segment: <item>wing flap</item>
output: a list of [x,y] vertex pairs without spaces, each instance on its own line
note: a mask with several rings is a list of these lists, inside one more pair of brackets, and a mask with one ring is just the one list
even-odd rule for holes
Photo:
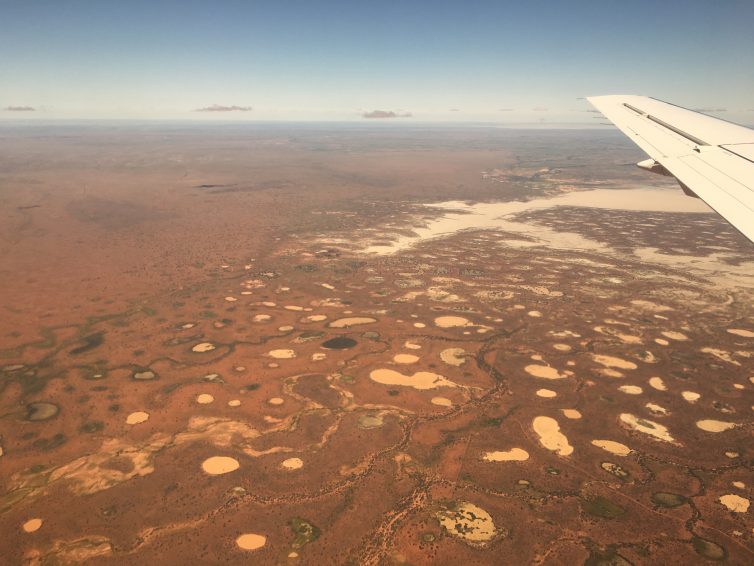
[[754,131],[734,124],[646,97],[616,96],[591,97],[587,99],[651,157],[754,243]]

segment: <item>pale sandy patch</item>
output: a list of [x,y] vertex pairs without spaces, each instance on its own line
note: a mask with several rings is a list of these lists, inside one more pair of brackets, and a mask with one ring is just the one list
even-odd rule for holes
[[196,402],[199,404],[210,404],[214,401],[214,397],[210,394],[205,393],[198,395],[196,398]]
[[632,451],[630,448],[623,444],[615,441],[607,440],[592,440],[592,445],[596,446],[610,453],[615,455],[624,457],[630,454]]
[[436,516],[442,527],[451,535],[462,539],[472,544],[482,544],[491,540],[496,536],[497,532],[492,517],[483,509],[469,502],[462,502],[452,509],[437,512]]
[[538,318],[543,316],[541,312],[536,310],[532,310],[527,313],[527,315],[534,318]]
[[558,423],[554,418],[543,416],[539,416],[534,418],[532,425],[535,432],[539,437],[540,443],[547,449],[555,452],[561,456],[567,456],[573,453],[573,448],[569,443],[567,437],[561,431]]
[[571,351],[572,347],[570,345],[562,343],[557,343],[553,345],[553,348],[559,351],[566,352]]
[[727,329],[727,332],[741,337],[750,338],[754,338],[754,331],[744,329],[730,328],[732,329]]
[[670,307],[662,305],[646,300],[637,299],[629,302],[633,305],[644,309],[653,312],[665,312],[675,310]]
[[329,290],[335,290],[335,288],[333,285],[326,283],[321,283],[320,285],[324,288],[328,289]]
[[457,387],[455,383],[438,374],[430,372],[417,372],[412,375],[405,375],[392,369],[375,369],[370,374],[370,378],[375,382],[387,385],[397,385],[411,387],[415,389],[422,390],[432,389],[440,387]]
[[268,400],[269,405],[274,405],[276,406],[281,405],[284,403],[284,399],[279,397],[273,397]]
[[142,424],[140,423],[146,422],[149,418],[149,414],[142,411],[133,412],[128,415],[126,419],[126,424],[131,425]]
[[326,353],[321,352],[317,352],[312,354],[310,359],[313,361],[320,361],[326,359]]
[[557,392],[547,389],[540,389],[536,391],[536,395],[543,398],[553,398],[557,396]]
[[669,341],[661,338],[655,338],[654,341],[656,343],[659,345],[663,346],[667,346],[671,343]]
[[241,401],[238,399],[234,399],[228,401],[227,405],[231,407],[237,407],[241,405]]
[[393,358],[393,362],[401,364],[412,364],[418,362],[420,357],[412,354],[396,354]]
[[325,315],[320,315],[322,314],[318,315],[310,315],[302,319],[303,322],[320,322],[325,321],[328,317]]
[[651,387],[659,391],[666,391],[667,388],[663,380],[659,377],[651,377],[648,382]]
[[271,320],[271,315],[265,314],[258,314],[254,316],[252,320],[255,322],[267,322]]
[[567,419],[568,418],[574,420],[580,419],[582,418],[582,414],[578,410],[572,409],[562,409],[561,411]]
[[625,385],[618,387],[618,390],[626,394],[635,395],[639,395],[643,393],[643,389],[641,387],[634,385]]
[[499,451],[485,452],[482,457],[483,460],[489,462],[518,461],[526,461],[529,457],[529,453],[521,448],[512,448],[511,450],[505,451]]
[[329,323],[328,326],[332,328],[347,328],[353,326],[369,324],[377,322],[376,318],[366,317],[347,317],[345,318],[338,319]]
[[268,352],[267,355],[273,358],[278,359],[288,359],[296,357],[295,351],[291,349],[276,349]]
[[203,342],[199,343],[192,347],[192,352],[202,353],[210,351],[215,349],[216,347],[215,345],[209,342]]
[[609,368],[628,369],[632,370],[637,369],[637,365],[635,363],[616,357],[605,355],[593,354],[592,359],[599,364]]
[[443,328],[464,327],[473,325],[469,320],[463,317],[457,316],[441,316],[434,319],[434,324],[438,327]]
[[711,355],[721,360],[734,365],[739,366],[742,364],[732,358],[731,353],[723,350],[709,347],[705,347],[700,350],[702,353],[706,353]]
[[740,481],[733,481],[732,484],[735,487],[739,489],[745,489],[746,485],[744,482]]
[[236,538],[236,545],[243,550],[256,550],[266,545],[266,536],[252,533],[245,533]]
[[22,530],[27,533],[31,533],[35,532],[40,529],[43,523],[43,520],[39,518],[33,518],[28,520],[22,524]]
[[289,325],[286,325],[278,327],[278,331],[283,332],[289,332],[293,330],[295,328],[294,327]]
[[230,302],[236,302],[238,299],[236,297],[230,296],[228,296],[224,298],[225,301]]
[[563,379],[567,377],[565,374],[561,374],[557,369],[550,366],[535,364],[525,366],[524,371],[533,376],[539,378],[554,380],[559,379]]
[[287,305],[283,307],[286,310],[299,312],[304,310],[304,307],[303,307],[296,305]]
[[293,458],[289,458],[281,462],[281,467],[290,470],[295,470],[300,469],[303,465],[303,460],[294,456]]
[[690,391],[683,391],[681,394],[684,399],[685,400],[691,403],[693,403],[697,401],[701,396],[699,393]]
[[656,415],[661,415],[663,416],[668,414],[668,411],[663,407],[657,404],[649,402],[645,404],[645,407],[651,412]]
[[447,398],[443,397],[433,397],[430,402],[435,405],[445,407],[452,407],[453,404],[451,400]]
[[750,500],[734,494],[727,494],[720,497],[719,501],[732,512],[745,513],[748,511],[750,504]]
[[407,340],[404,344],[404,348],[414,350],[421,349],[422,345],[408,341]]
[[419,329],[427,327],[426,326],[426,324],[421,322],[417,322],[413,323],[413,325],[415,328],[419,328]]
[[700,429],[707,432],[716,433],[727,431],[732,429],[736,427],[735,423],[726,422],[712,419],[704,419],[696,422],[696,426]]
[[658,440],[671,443],[676,443],[665,426],[636,416],[632,414],[624,413],[619,416],[619,421],[632,430],[644,433]]
[[234,458],[222,456],[214,456],[205,460],[202,464],[202,468],[204,472],[210,475],[219,475],[228,473],[234,471],[240,467],[239,462]]
[[466,360],[465,357],[467,352],[462,348],[448,348],[440,352],[440,359],[445,363],[449,365],[458,367],[464,364]]
[[671,340],[679,341],[683,341],[688,340],[688,337],[684,334],[680,332],[674,331],[665,331],[660,333],[665,337]]

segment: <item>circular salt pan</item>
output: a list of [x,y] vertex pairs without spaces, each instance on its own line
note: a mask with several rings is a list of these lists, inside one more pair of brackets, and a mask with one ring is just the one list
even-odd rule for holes
[[268,352],[269,356],[276,359],[287,359],[294,358],[296,355],[295,351],[291,349],[275,349],[277,350],[272,350]]
[[619,358],[613,356],[593,354],[592,358],[595,362],[608,368],[629,369],[633,370],[638,368],[635,363]]
[[728,494],[720,497],[719,501],[731,511],[739,513],[745,513],[748,511],[750,504],[749,500],[735,494]]
[[126,424],[131,425],[142,424],[140,423],[146,422],[149,418],[149,414],[142,411],[137,411],[139,412],[134,412],[128,415],[126,419]]
[[437,327],[444,328],[463,327],[472,325],[469,320],[463,317],[457,316],[443,316],[435,318],[434,322]]
[[252,533],[245,533],[236,538],[236,545],[243,550],[256,550],[263,547],[266,543],[266,536]]
[[557,392],[547,389],[540,389],[536,391],[536,395],[543,398],[553,398],[557,396]]
[[727,332],[741,337],[752,338],[754,338],[754,331],[752,331],[744,329],[740,329],[730,328],[732,329],[727,329]]
[[420,358],[418,356],[411,354],[396,354],[393,358],[394,363],[406,364],[410,364],[418,362]]
[[449,348],[440,352],[440,359],[446,364],[458,367],[464,364],[466,360],[466,351],[462,348]]
[[332,328],[347,328],[353,326],[375,323],[377,320],[373,318],[369,317],[348,317],[339,319],[338,319],[329,323],[328,326]]
[[289,470],[295,470],[300,469],[303,465],[303,461],[299,458],[295,457],[284,460],[281,464],[281,468],[282,467]]
[[552,380],[565,378],[567,376],[558,372],[558,370],[550,366],[535,364],[530,364],[523,369],[529,374],[535,377]]
[[240,467],[239,462],[233,458],[221,456],[214,456],[205,460],[202,464],[202,468],[204,472],[210,475],[219,475],[228,473],[234,471]]
[[615,455],[622,456],[626,456],[631,453],[631,449],[623,444],[621,443],[609,440],[593,440],[592,444]]
[[717,433],[726,431],[732,429],[736,426],[735,423],[721,421],[710,419],[704,419],[696,422],[696,426],[700,429],[707,432]]
[[41,528],[43,521],[39,518],[30,519],[23,523],[22,527],[23,531],[27,533],[31,533],[35,532]]

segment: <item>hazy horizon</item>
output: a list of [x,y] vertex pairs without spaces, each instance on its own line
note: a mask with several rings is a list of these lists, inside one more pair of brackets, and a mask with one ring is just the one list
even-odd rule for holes
[[5,55],[0,74],[0,118],[189,119],[214,121],[219,115],[229,120],[558,123],[589,123],[595,115],[583,97],[606,94],[644,94],[740,123],[754,123],[754,72],[740,55],[754,50],[749,24],[754,18],[754,3],[737,0],[714,6],[701,1],[656,3],[643,0],[630,4],[590,1],[568,6],[539,1],[524,5],[483,1],[465,3],[462,8],[450,2],[385,3],[375,7],[335,1],[323,3],[224,2],[211,8],[197,3],[161,2],[158,6],[136,1],[128,5],[39,2],[6,6],[0,29],[0,47]]

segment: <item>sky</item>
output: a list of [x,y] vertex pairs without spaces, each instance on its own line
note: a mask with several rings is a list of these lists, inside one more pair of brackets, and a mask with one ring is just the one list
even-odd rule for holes
[[570,1],[548,0],[380,1],[216,0],[212,1],[0,0],[0,119],[145,119],[383,121],[397,122],[454,121],[518,123],[595,123],[585,96],[607,94],[644,94],[745,124],[754,124],[754,31],[754,0],[610,0]]

